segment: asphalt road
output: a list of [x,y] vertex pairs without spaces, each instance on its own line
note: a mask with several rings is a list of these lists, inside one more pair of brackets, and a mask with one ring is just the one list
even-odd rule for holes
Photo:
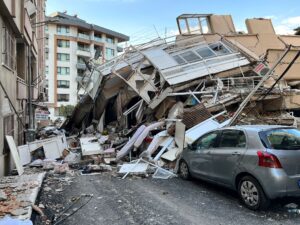
[[[66,208],[71,203],[71,199],[81,194],[93,194],[93,198],[83,207],[60,224],[71,225],[98,225],[102,224],[115,225],[125,225],[130,224],[147,225],[163,224],[186,225],[190,224],[213,225],[230,224],[234,225],[251,224],[270,224],[274,225],[281,224],[287,225],[292,224],[300,224],[300,215],[287,212],[282,201],[277,201],[273,203],[271,208],[265,212],[254,212],[247,209],[241,205],[235,192],[204,182],[195,180],[189,181],[184,181],[179,178],[175,178],[168,180],[161,180],[149,178],[129,178],[122,180],[109,174],[100,174],[102,175],[82,176],[77,176],[72,184],[63,186],[63,192],[54,192],[54,190],[60,186],[51,181],[48,185],[53,189],[53,193],[43,191],[40,200],[46,207],[47,212],[57,210],[56,214],[63,209],[51,208],[56,204]],[[69,210],[69,214],[79,208],[83,203],[87,201],[88,197],[84,197]]]

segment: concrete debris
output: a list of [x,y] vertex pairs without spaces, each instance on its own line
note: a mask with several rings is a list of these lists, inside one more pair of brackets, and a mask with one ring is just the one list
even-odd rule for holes
[[0,218],[6,215],[12,216],[13,218],[25,220],[26,219],[30,219],[32,211],[32,206],[35,202],[38,195],[39,190],[41,187],[43,180],[45,176],[45,173],[36,173],[32,174],[24,174],[20,176],[10,176],[4,177],[0,179],[0,192],[5,192],[6,198],[1,201],[0,208]]
[[2,190],[0,190],[0,201],[4,201],[7,200],[7,196],[5,192]]

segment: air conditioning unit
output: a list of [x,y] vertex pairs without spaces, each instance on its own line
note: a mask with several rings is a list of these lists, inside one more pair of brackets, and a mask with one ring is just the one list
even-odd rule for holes
[[270,68],[264,63],[259,63],[254,69],[253,71],[260,76],[264,76],[269,72]]

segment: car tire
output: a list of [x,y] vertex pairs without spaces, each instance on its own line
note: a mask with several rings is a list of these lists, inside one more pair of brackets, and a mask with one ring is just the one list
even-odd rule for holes
[[191,178],[189,170],[187,163],[183,160],[181,160],[179,166],[179,175],[181,178],[185,180],[189,180]]
[[252,210],[264,210],[268,208],[270,204],[270,200],[268,198],[265,194],[261,186],[258,181],[254,178],[250,176],[245,176],[239,181],[238,188],[238,193],[240,197],[241,200],[246,207]]

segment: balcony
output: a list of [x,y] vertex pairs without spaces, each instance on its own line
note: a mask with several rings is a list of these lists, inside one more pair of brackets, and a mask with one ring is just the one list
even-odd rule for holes
[[21,79],[23,78],[17,77],[17,99],[27,99],[28,97],[28,86],[25,81],[26,80]]
[[77,70],[78,69],[85,70],[86,68],[86,64],[81,62],[78,62],[76,65]]
[[91,55],[90,49],[84,48],[79,48],[79,46],[76,52],[76,54],[82,56],[90,58],[92,57],[92,53]]
[[78,33],[78,38],[85,39],[86,40],[90,40],[90,35],[85,34],[81,33]]
[[104,41],[102,38],[98,37],[95,36],[94,39],[94,41],[103,43]]

